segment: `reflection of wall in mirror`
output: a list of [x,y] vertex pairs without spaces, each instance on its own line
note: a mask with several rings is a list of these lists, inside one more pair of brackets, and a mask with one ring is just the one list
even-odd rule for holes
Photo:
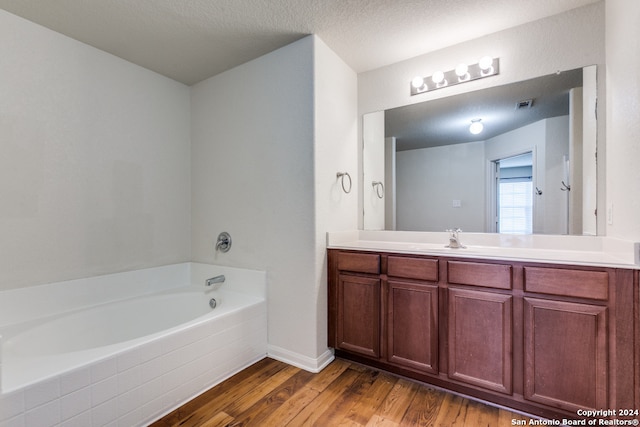
[[375,189],[371,183],[375,181],[385,182],[385,168],[384,147],[385,143],[384,126],[384,111],[368,114],[363,117],[363,141],[364,145],[363,152],[363,168],[364,212],[364,228],[368,230],[381,230],[385,229],[385,209],[384,200],[377,197]]
[[[442,231],[453,228],[460,228],[466,231],[485,231],[485,179],[484,142],[471,142],[430,148],[402,151],[397,153],[396,185],[397,195],[397,229],[413,231]],[[453,208],[453,200],[460,200],[461,207]]]
[[579,207],[573,211],[582,214],[582,220],[574,219],[575,222],[581,224],[581,227],[571,231],[572,234],[597,235],[597,218],[596,214],[597,208],[597,162],[595,161],[597,154],[597,136],[598,132],[597,123],[597,66],[591,66],[583,68],[582,113],[580,117],[581,127],[580,144],[582,148],[582,162],[580,170],[572,171],[572,175],[576,175],[581,178],[582,196]]
[[384,229],[389,230],[397,230],[396,213],[396,157],[396,137],[387,137],[385,140],[384,158],[385,164],[384,183],[385,187],[384,194],[385,214],[384,225]]
[[[459,227],[468,232],[491,232],[491,202],[489,164],[494,160],[533,151],[535,160],[534,185],[543,189],[543,194],[537,197],[534,209],[534,233],[553,234],[566,234],[567,201],[558,184],[562,179],[563,170],[562,158],[568,155],[568,115],[537,122],[485,141],[397,152],[397,229],[416,231],[441,231],[447,228]],[[456,207],[454,201],[460,201],[460,206]],[[554,147],[547,147],[547,142]]]

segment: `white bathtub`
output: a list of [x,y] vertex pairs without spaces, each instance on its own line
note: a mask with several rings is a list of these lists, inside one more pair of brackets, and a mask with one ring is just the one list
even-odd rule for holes
[[[12,425],[44,426],[67,425],[145,425],[266,355],[266,305],[265,273],[201,264],[181,264],[15,290],[0,293],[0,427]],[[204,279],[224,273],[226,280],[218,291],[204,287]],[[216,300],[215,310],[210,307],[212,297]]]

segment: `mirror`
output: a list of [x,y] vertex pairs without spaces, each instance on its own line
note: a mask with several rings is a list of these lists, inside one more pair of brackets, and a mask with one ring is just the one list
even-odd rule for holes
[[[596,229],[596,73],[596,66],[562,72],[529,80],[363,115],[364,228],[368,230],[439,231],[458,227],[467,232],[483,232],[596,235]],[[482,128],[482,132],[471,134],[471,125]]]

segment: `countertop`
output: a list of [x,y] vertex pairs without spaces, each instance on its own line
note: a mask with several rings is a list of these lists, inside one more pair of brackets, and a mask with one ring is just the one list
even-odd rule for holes
[[620,268],[640,269],[640,243],[598,236],[501,235],[484,233],[460,233],[459,240],[466,248],[448,249],[449,233],[426,232],[371,231],[353,230],[355,231],[327,232],[327,247],[331,249],[341,249],[386,252],[481,259],[494,259],[527,262],[540,262],[556,264],[568,264]]

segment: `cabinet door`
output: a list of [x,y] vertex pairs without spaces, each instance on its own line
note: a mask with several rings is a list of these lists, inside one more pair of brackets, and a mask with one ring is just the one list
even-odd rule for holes
[[512,394],[512,296],[475,290],[449,289],[448,298],[449,315],[448,330],[449,345],[448,374],[450,378],[492,390],[508,394]]
[[338,287],[338,313],[337,328],[338,348],[370,357],[379,358],[380,354],[380,305],[381,283],[379,279],[366,277],[354,276],[340,273]]
[[438,286],[434,285],[408,283],[390,280],[388,298],[388,329],[387,333],[388,345],[388,362],[430,373],[437,373],[438,349]]
[[607,408],[607,308],[603,306],[528,298],[524,299],[525,379],[524,398],[574,412],[579,409]]

